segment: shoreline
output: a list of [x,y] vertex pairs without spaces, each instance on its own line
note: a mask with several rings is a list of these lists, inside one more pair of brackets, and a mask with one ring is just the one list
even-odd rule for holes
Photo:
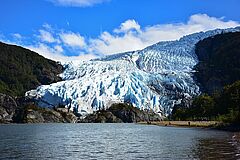
[[[195,128],[210,129],[222,131],[235,132],[240,133],[240,126],[239,124],[235,124],[225,123],[217,121],[148,121],[150,122],[144,121],[140,121],[138,122],[134,122],[131,124],[146,125],[154,125],[164,127],[172,127],[191,128]],[[0,125],[13,125],[30,124],[82,124],[80,123],[75,123],[57,122],[50,122],[44,123],[44,122],[42,123],[0,123]],[[95,124],[107,124],[107,122],[103,123],[95,122]],[[90,123],[88,124],[92,124],[94,123]],[[115,124],[117,123],[112,123]],[[123,124],[125,123],[120,123]],[[86,124],[85,122],[84,124]]]
[[225,123],[218,121],[157,121],[153,122],[137,122],[137,124],[148,125],[155,125],[165,127],[175,127],[192,128],[197,128],[212,129],[225,131],[234,132],[240,132],[240,125]]
[[189,128],[193,127],[202,128],[211,128],[218,125],[222,124],[222,122],[214,121],[154,121],[152,122],[137,122],[137,124],[142,124],[153,125],[169,127],[184,127]]

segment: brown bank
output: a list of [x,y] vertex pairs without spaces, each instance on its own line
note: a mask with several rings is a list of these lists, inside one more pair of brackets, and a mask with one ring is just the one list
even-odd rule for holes
[[139,124],[149,124],[163,126],[167,126],[182,127],[213,127],[221,124],[221,122],[213,121],[160,121],[158,122],[139,122]]
[[240,126],[239,124],[235,124],[225,123],[218,121],[157,121],[153,122],[138,122],[138,124],[146,124],[162,126],[169,127],[193,127],[206,128],[222,130],[227,131],[236,132],[240,132]]

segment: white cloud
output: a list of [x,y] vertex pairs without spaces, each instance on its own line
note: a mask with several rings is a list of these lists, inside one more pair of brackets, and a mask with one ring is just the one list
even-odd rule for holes
[[151,43],[149,44],[155,43],[159,41],[163,41],[174,40],[181,38],[182,36],[202,31],[213,30],[213,29],[222,28],[220,29],[235,27],[239,25],[240,25],[239,22],[231,21],[225,21],[221,18],[211,17],[205,14],[195,14],[190,17],[187,23],[169,24],[163,24],[151,26],[146,27],[143,31],[141,35],[139,37],[145,41]]
[[55,47],[54,45],[54,49],[58,52],[61,53],[63,52],[63,50],[62,46],[58,45],[57,45]]
[[[148,26],[141,29],[140,25],[136,21],[132,20],[128,20],[121,24],[119,28],[112,30],[115,32],[112,34],[108,32],[103,32],[99,37],[94,39],[90,39],[88,49],[90,51],[93,53],[97,53],[110,54],[135,50],[142,49],[148,46],[160,41],[164,41],[175,40],[180,38],[185,35],[191,34],[197,32],[210,30],[218,28],[224,29],[223,28],[237,27],[236,26],[240,25],[239,22],[233,21],[226,21],[222,18],[211,17],[205,14],[195,14],[190,17],[187,23],[165,24],[157,24],[152,26]],[[134,30],[138,32],[128,32]],[[125,34],[118,34],[123,33]]]
[[25,47],[33,51],[38,53],[43,56],[49,59],[52,59],[57,61],[61,61],[64,56],[59,52],[58,53],[57,49],[49,47],[48,45],[41,43],[35,45],[25,46]]
[[226,22],[224,21],[224,17],[217,18],[215,17],[210,17],[206,14],[196,14],[191,16],[189,22],[188,20],[188,25],[201,25],[202,28],[206,30],[217,28],[228,28],[234,26],[239,25],[239,23],[234,21],[230,21],[232,20]]
[[78,33],[69,32],[67,33],[61,33],[60,36],[61,39],[65,45],[72,47],[77,47],[81,48],[85,46],[86,44],[85,45],[85,40],[83,36],[82,36]]
[[120,27],[114,30],[114,32],[119,33],[126,33],[130,31],[135,31],[133,30],[140,32],[140,25],[134,20],[128,20],[124,22],[120,25]]
[[22,39],[22,38],[21,34],[17,33],[12,34],[13,37],[17,39]]
[[76,56],[67,56],[62,54],[61,52],[63,51],[61,46],[50,47],[47,45],[42,43],[38,43],[40,44],[29,46],[23,46],[33,51],[38,53],[43,56],[49,59],[51,59],[57,61],[63,62],[76,61],[86,61],[92,59],[97,58],[97,56],[92,54],[84,54]]
[[110,1],[111,0],[47,0],[55,4],[56,5],[64,6],[79,7],[87,7],[102,3]]
[[86,61],[97,58],[99,57],[93,54],[83,54],[78,56],[74,56],[68,57],[70,58],[66,61],[70,61],[69,60],[74,62],[74,61],[78,62],[76,61]]
[[95,39],[91,39],[89,42],[88,51],[92,53],[96,53],[109,54],[118,53],[128,51],[137,50],[144,47],[145,45],[145,44],[139,37],[132,33],[127,33],[122,36],[115,35],[111,35],[111,34],[107,32],[103,32],[99,38]]
[[[4,41],[21,45],[31,49],[48,58],[51,59],[64,62],[67,61],[72,60],[76,61],[81,60],[88,60],[92,58],[96,58],[96,55],[107,55],[117,53],[142,49],[148,46],[156,43],[160,41],[164,41],[175,40],[181,38],[182,36],[197,32],[210,30],[218,28],[227,28],[239,26],[239,22],[233,21],[225,21],[223,17],[219,18],[209,16],[205,14],[196,14],[192,15],[186,23],[164,24],[158,24],[150,26],[141,26],[134,20],[128,20],[122,23],[118,27],[114,29],[110,32],[105,31],[95,38],[86,38],[79,33],[74,32],[70,31],[66,31],[63,29],[54,29],[48,24],[43,25],[43,29],[39,30],[39,35],[37,35],[36,44],[30,43],[33,45],[24,45],[23,40],[19,41],[15,39],[12,41]],[[0,34],[0,39],[5,40],[5,36]],[[19,35],[15,35],[15,37],[20,37]],[[75,55],[77,56],[70,56],[69,54]]]
[[57,41],[50,32],[49,32],[45,30],[41,30],[43,29],[39,30],[40,36],[39,34],[39,39],[40,37],[41,41],[45,42],[52,43]]
[[43,27],[48,30],[52,30],[52,26],[50,24],[46,23],[42,25],[44,26]]

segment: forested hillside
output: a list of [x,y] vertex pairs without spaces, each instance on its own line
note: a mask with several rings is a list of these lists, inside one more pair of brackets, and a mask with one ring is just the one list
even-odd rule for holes
[[13,96],[22,96],[27,90],[34,89],[38,86],[42,84],[48,84],[59,81],[61,78],[57,76],[63,71],[63,67],[59,64],[51,60],[45,58],[34,52],[24,48],[18,46],[6,44],[0,42],[0,93],[4,93]]

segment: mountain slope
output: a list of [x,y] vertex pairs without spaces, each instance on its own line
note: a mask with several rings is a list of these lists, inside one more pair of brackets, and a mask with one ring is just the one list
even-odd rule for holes
[[196,71],[196,75],[197,79],[200,84],[202,91],[210,94],[217,90],[221,90],[225,85],[230,84],[240,79],[240,31],[235,33],[230,33],[220,34],[210,38],[205,39],[196,44],[196,53],[198,57],[200,62],[195,67]]
[[63,71],[63,67],[59,64],[51,60],[45,58],[36,53],[18,46],[5,44],[0,42],[0,93],[3,93],[14,96],[20,96],[24,95],[26,91],[33,89],[41,85],[51,84],[62,79],[58,75]]
[[40,106],[46,107],[53,106],[60,104],[67,105],[72,99],[71,107],[77,109],[81,114],[90,113],[96,110],[108,108],[112,103],[130,103],[141,109],[148,109],[168,115],[174,105],[180,103],[183,98],[195,96],[200,94],[199,86],[196,83],[193,78],[194,66],[198,63],[198,59],[195,53],[195,44],[201,40],[219,34],[227,32],[235,32],[240,30],[240,28],[234,28],[236,29],[216,30],[197,33],[184,37],[177,41],[161,42],[139,51],[123,53],[110,56],[86,62],[82,62],[77,65],[70,63],[65,65],[66,69],[61,76],[64,81],[47,85],[43,85],[34,90],[27,92],[26,95],[30,97],[34,97],[38,101]]

